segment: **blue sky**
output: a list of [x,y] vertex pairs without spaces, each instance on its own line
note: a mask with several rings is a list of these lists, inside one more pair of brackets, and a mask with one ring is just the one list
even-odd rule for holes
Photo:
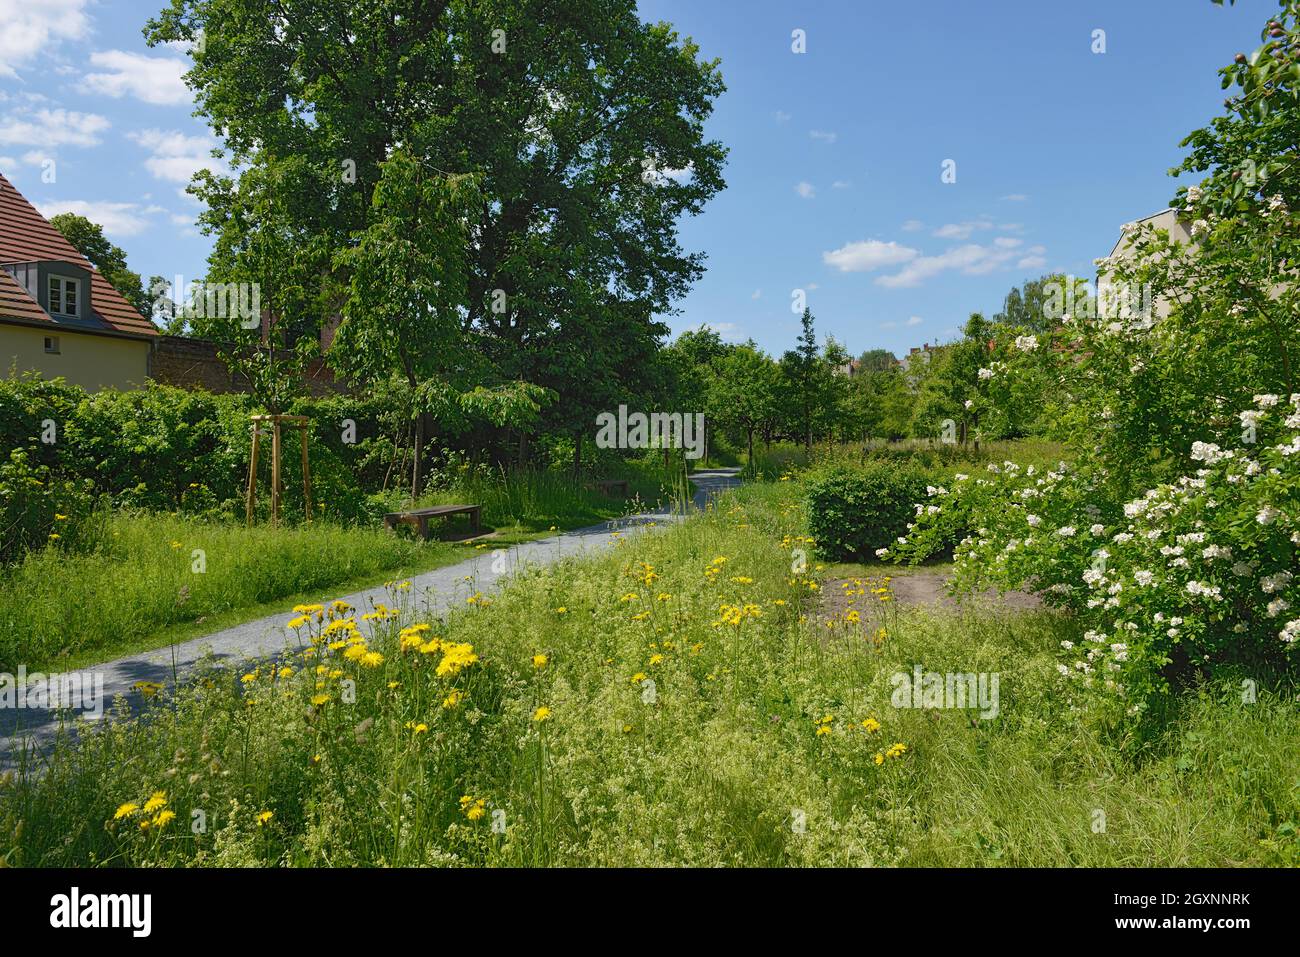
[[[777,354],[792,345],[797,330],[792,291],[803,289],[822,335],[832,334],[855,353],[878,346],[895,350],[951,338],[971,310],[995,311],[1010,287],[1049,270],[1092,275],[1092,259],[1109,253],[1122,223],[1164,208],[1177,185],[1166,172],[1181,159],[1180,139],[1222,111],[1217,70],[1239,50],[1253,50],[1274,0],[1243,0],[1222,9],[1205,0],[1034,0],[895,2],[872,0],[642,0],[643,18],[669,21],[721,62],[727,87],[707,131],[730,148],[725,190],[682,229],[685,246],[708,253],[708,271],[669,321],[675,331],[708,323],[732,340],[750,338]],[[160,0],[0,0],[0,170],[47,215],[71,209],[100,222],[140,274],[201,278],[209,242],[192,227],[197,206],[182,189],[216,141],[197,118],[181,79],[183,52],[145,47],[140,28],[161,6]],[[791,33],[804,30],[807,52],[793,53]],[[943,161],[955,161],[956,182],[941,182]],[[1105,30],[1105,53],[1092,53],[1094,30]]]

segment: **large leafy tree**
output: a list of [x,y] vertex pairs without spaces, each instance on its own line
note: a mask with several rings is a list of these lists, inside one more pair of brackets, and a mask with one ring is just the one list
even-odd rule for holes
[[743,437],[747,445],[749,467],[753,466],[754,434],[769,424],[778,412],[777,399],[780,381],[780,369],[773,360],[754,346],[752,342],[730,349],[717,360],[709,387],[708,401],[709,417],[726,431]]
[[340,254],[352,278],[335,342],[338,361],[348,372],[377,379],[395,370],[407,387],[414,424],[412,496],[418,495],[422,484],[422,453],[431,417],[456,426],[471,417],[484,417],[498,425],[530,422],[547,396],[544,389],[521,383],[496,382],[477,348],[480,335],[463,325],[466,273],[466,211],[481,202],[473,175],[445,175],[428,169],[406,152],[397,152],[384,163],[370,224],[360,235],[356,246]]
[[159,277],[152,277],[148,290],[143,284],[140,274],[129,269],[125,251],[106,238],[101,226],[78,214],[62,213],[51,217],[50,222],[74,247],[86,257],[115,289],[125,297],[130,304],[147,317],[152,317],[156,293],[164,281]]
[[611,400],[638,388],[635,358],[667,331],[652,317],[664,313],[703,271],[702,256],[681,249],[676,224],[722,188],[723,146],[705,138],[702,127],[723,87],[718,67],[667,25],[641,23],[632,0],[174,0],[146,30],[151,43],[178,41],[194,43],[194,66],[187,75],[202,114],[222,137],[239,176],[203,173],[191,189],[208,203],[201,222],[216,238],[210,278],[233,280],[266,273],[284,292],[266,291],[285,329],[307,332],[341,312],[357,262],[337,254],[353,246],[376,219],[374,192],[390,154],[401,149],[430,172],[476,176],[478,201],[464,210],[466,259],[460,322],[502,381],[541,381],[561,395],[556,414],[585,403],[594,382],[613,382]]
[[914,411],[913,430],[916,435],[934,437],[945,433],[945,423],[951,421],[956,430],[956,437],[964,444],[971,439],[980,422],[980,415],[992,370],[988,358],[992,326],[980,313],[972,313],[964,327],[962,339],[934,351],[918,387],[918,397]]
[[1026,282],[1010,291],[1005,298],[1002,310],[993,316],[993,323],[1017,327],[1033,333],[1049,333],[1060,323],[1061,311],[1056,306],[1069,282],[1074,281],[1077,289],[1078,280],[1061,274],[1050,274]]

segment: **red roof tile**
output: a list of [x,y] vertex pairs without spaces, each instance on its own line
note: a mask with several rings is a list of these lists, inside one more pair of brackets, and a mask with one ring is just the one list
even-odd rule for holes
[[[157,335],[157,329],[129,303],[13,186],[4,176],[0,174],[0,263],[39,261],[63,261],[77,264],[92,272],[90,306],[95,316],[103,322],[104,330],[136,335]],[[0,317],[54,322],[7,272],[0,270]]]

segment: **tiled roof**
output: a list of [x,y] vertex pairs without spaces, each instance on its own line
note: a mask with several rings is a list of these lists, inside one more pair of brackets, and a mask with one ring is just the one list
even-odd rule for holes
[[[0,263],[40,261],[64,261],[79,265],[91,272],[90,309],[103,326],[103,331],[139,335],[157,335],[157,329],[129,303],[13,186],[4,176],[0,174]],[[0,270],[0,319],[9,318],[43,321],[56,324],[7,272]]]
[[0,319],[13,318],[31,321],[50,321],[50,317],[45,312],[29,295],[26,289],[7,271],[0,269]]

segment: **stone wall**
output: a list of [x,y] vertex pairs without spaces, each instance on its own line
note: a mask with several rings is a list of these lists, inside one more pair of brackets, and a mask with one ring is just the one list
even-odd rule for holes
[[[159,335],[154,342],[149,366],[151,378],[160,383],[186,388],[199,388],[216,393],[247,392],[248,382],[241,376],[233,376],[218,356],[215,344],[207,341],[174,336]],[[314,359],[308,367],[305,384],[312,397],[346,392],[346,388],[336,381],[332,372],[321,359]]]

